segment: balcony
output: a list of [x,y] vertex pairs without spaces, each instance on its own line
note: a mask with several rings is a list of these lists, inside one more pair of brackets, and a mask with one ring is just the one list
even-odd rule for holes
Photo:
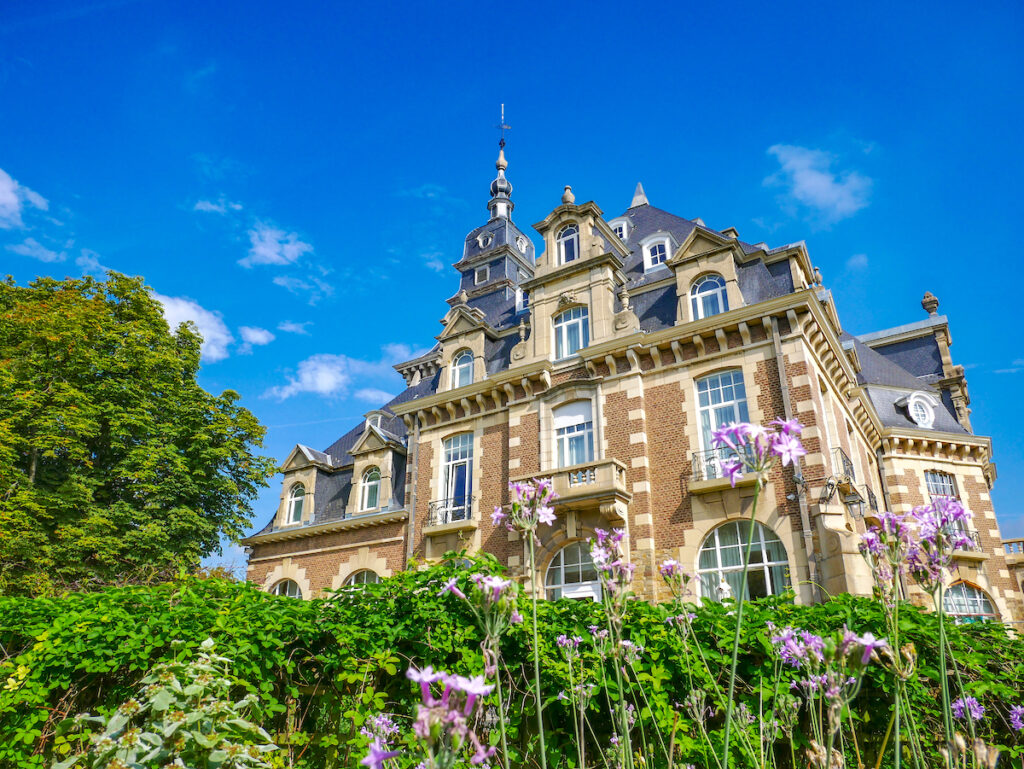
[[854,464],[848,455],[844,452],[842,448],[837,447],[832,449],[833,469],[841,487],[845,483],[851,486],[856,483],[856,478]]
[[1009,566],[1017,566],[1024,565],[1024,539],[1013,539],[1011,540],[1003,540],[1004,555]]
[[[692,473],[690,487],[691,493],[698,493],[708,491],[716,491],[733,486],[728,477],[722,472],[721,463],[727,460],[739,457],[749,463],[753,463],[753,456],[751,447],[742,447],[738,451],[723,447],[699,452],[694,452],[692,456]],[[757,482],[755,474],[746,472],[737,477],[736,486],[747,485]]]
[[433,501],[428,504],[428,513],[427,522],[424,530],[424,534],[440,534],[455,531],[474,529],[478,528],[478,522],[474,514],[476,506],[476,498],[458,497]]
[[[621,522],[623,511],[633,497],[627,489],[626,465],[614,459],[605,459],[552,470],[543,475],[550,478],[554,492],[559,496],[555,503],[556,511],[592,509],[596,508],[610,517],[613,522]],[[532,480],[531,475],[512,479],[516,481]]]
[[963,528],[960,532],[973,542],[973,548],[955,549],[953,553],[954,557],[961,560],[978,561],[982,561],[987,560],[988,554],[983,551],[979,531],[972,529]]

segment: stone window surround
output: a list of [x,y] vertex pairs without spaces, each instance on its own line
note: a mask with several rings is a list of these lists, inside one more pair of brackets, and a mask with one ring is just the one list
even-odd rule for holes
[[433,454],[436,459],[430,481],[430,498],[427,502],[445,499],[446,490],[446,469],[444,444],[448,439],[462,434],[471,433],[473,437],[472,444],[472,462],[470,498],[471,511],[473,520],[480,520],[480,512],[477,508],[476,501],[479,497],[482,480],[482,469],[481,453],[483,430],[483,421],[474,419],[473,427],[463,424],[452,430],[439,434],[431,439]]
[[312,597],[312,590],[305,568],[298,566],[291,558],[287,556],[267,574],[262,585],[263,592],[271,592],[275,585],[284,580],[289,579],[295,582],[301,590],[303,599],[307,600]]
[[[668,269],[667,263],[673,256],[678,246],[673,239],[670,233],[663,231],[657,231],[644,238],[639,244],[642,250],[644,269],[645,274],[660,268]],[[666,249],[665,260],[657,264],[651,264],[651,247],[659,243],[663,243]]]
[[[315,482],[317,470],[313,465],[287,472],[283,482],[278,511],[274,525],[277,529],[300,526],[312,520],[315,497]],[[301,521],[291,523],[288,518],[290,510],[289,502],[291,490],[297,483],[301,483],[305,489]]]
[[676,276],[677,310],[676,325],[703,320],[693,317],[690,289],[701,276],[712,273],[720,275],[726,282],[726,293],[730,310],[741,308],[746,304],[738,285],[737,270],[732,250],[720,250],[705,254],[681,258],[677,255],[670,260]]
[[340,563],[337,573],[332,577],[331,589],[337,589],[343,586],[349,577],[356,572],[366,570],[372,571],[382,579],[392,576],[394,572],[388,567],[386,559],[375,554],[369,545],[358,548],[358,552],[347,560]]
[[537,404],[540,469],[542,473],[558,470],[556,438],[554,427],[554,409],[568,403],[581,400],[591,401],[592,416],[594,423],[594,462],[599,462],[606,456],[607,448],[604,423],[604,409],[605,401],[600,383],[589,384],[576,383],[569,386],[553,388],[543,393],[534,400]]
[[[394,492],[392,480],[394,474],[393,465],[394,452],[390,447],[386,446],[354,457],[351,487],[346,509],[346,515],[349,510],[361,515],[389,508]],[[377,508],[367,509],[362,509],[363,495],[363,480],[367,472],[375,466],[380,472],[380,482],[378,492]]]

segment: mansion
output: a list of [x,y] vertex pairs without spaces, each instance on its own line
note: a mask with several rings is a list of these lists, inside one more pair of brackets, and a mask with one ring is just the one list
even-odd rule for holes
[[[952,362],[950,324],[929,292],[921,303],[925,316],[898,327],[855,336],[844,330],[837,307],[802,242],[775,247],[744,242],[734,228],[719,230],[651,206],[640,184],[627,211],[608,219],[594,202],[577,203],[568,185],[558,206],[536,225],[537,244],[512,221],[513,206],[503,150],[490,188],[489,219],[468,234],[457,269],[460,281],[430,352],[396,366],[407,388],[323,451],[298,444],[285,460],[279,506],[264,529],[243,541],[249,552],[247,578],[271,592],[309,598],[348,584],[370,582],[461,550],[490,552],[528,589],[548,598],[598,598],[600,587],[586,541],[599,528],[625,528],[639,595],[654,600],[667,597],[656,564],[671,557],[701,577],[701,598],[714,600],[723,579],[737,596],[759,597],[791,590],[802,604],[842,592],[871,595],[872,577],[858,550],[859,537],[880,509],[904,512],[937,496],[956,496],[973,515],[969,533],[977,548],[956,552],[958,570],[945,597],[947,609],[964,620],[1024,621],[1024,541],[1003,542],[989,493],[996,476],[990,439],[973,433],[964,368]],[[807,455],[791,466],[773,468],[760,497],[750,571],[742,585],[740,568],[755,480],[742,476],[734,488],[719,472],[711,431],[733,421],[766,423],[776,418],[800,420]],[[510,501],[508,483],[549,477],[558,495],[555,526],[541,526],[537,574],[528,573],[523,539],[491,521],[491,510]]]

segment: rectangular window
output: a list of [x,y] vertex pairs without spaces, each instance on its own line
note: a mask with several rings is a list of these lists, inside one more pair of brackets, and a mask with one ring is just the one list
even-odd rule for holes
[[526,311],[529,306],[529,293],[521,288],[517,287],[516,290],[516,312],[519,313]]
[[554,324],[556,351],[556,360],[564,359],[574,354],[579,350],[589,345],[589,328],[587,308],[583,307],[575,307],[556,316]]
[[554,424],[558,467],[564,467],[593,462],[595,457],[594,442],[594,427],[591,402],[586,400],[569,403],[554,410]]
[[700,454],[699,470],[703,473],[703,478],[716,478],[720,476],[719,461],[727,458],[735,453],[725,448],[717,449],[713,447],[712,437],[715,430],[735,422],[749,422],[742,371],[724,372],[706,377],[697,381],[699,417],[703,450]]
[[955,483],[953,476],[947,473],[934,471],[926,471],[925,474],[927,490],[932,500],[938,497],[943,497],[958,498]]
[[489,265],[485,265],[485,266],[477,268],[474,275],[475,279],[475,284],[478,285],[485,282],[489,279]]
[[444,443],[444,479],[445,487],[444,514],[445,522],[468,519],[471,515],[472,481],[473,437],[472,433],[464,433],[447,439]]

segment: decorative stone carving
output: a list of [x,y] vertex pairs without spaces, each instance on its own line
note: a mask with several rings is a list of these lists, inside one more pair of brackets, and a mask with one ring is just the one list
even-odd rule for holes
[[639,319],[630,308],[630,303],[628,289],[624,285],[619,292],[619,298],[622,305],[622,310],[615,314],[613,324],[615,331],[639,331]]
[[525,319],[520,319],[518,331],[519,335],[519,342],[511,348],[510,357],[512,361],[519,361],[525,358],[527,353],[526,338],[526,324]]
[[939,301],[930,291],[925,293],[921,303],[922,308],[931,316],[935,316],[937,314],[937,310],[939,306]]
[[571,305],[577,303],[575,292],[564,292],[559,296],[558,303],[559,308]]
[[563,204],[573,204],[575,200],[575,197],[572,192],[570,185],[566,185],[561,199]]

